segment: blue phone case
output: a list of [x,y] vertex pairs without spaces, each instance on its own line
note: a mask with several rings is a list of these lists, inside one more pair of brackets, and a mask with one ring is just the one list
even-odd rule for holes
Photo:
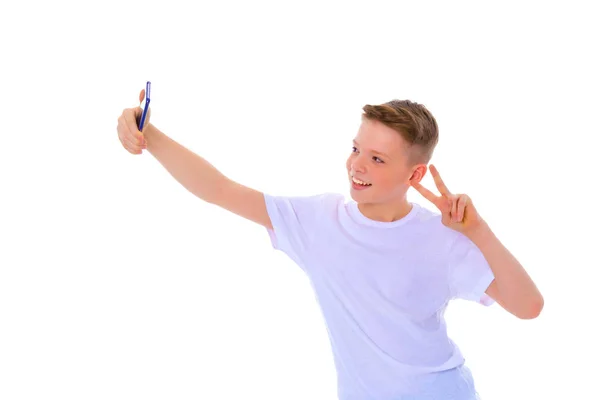
[[150,94],[151,82],[147,81],[146,85],[145,98],[145,105],[139,122],[139,126],[138,127],[139,131],[142,131],[146,117],[150,102]]

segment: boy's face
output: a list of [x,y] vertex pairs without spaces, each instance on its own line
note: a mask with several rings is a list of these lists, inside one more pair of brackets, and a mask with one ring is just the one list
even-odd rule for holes
[[[352,150],[346,164],[349,179],[351,196],[357,203],[392,204],[398,204],[403,200],[412,181],[419,182],[427,171],[426,164],[409,165],[409,147],[399,133],[379,122],[364,119],[354,139]],[[368,184],[368,185],[357,184],[356,179]]]

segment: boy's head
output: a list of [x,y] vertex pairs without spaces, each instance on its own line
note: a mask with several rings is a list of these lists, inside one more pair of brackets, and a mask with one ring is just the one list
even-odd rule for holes
[[[350,181],[352,198],[359,203],[386,204],[396,204],[404,198],[412,181],[419,182],[426,173],[428,163],[438,142],[438,127],[435,118],[423,105],[407,100],[393,100],[380,105],[367,105],[363,106],[362,122],[355,138],[351,153],[347,161],[347,169]],[[368,185],[358,186],[353,182],[353,177]]]

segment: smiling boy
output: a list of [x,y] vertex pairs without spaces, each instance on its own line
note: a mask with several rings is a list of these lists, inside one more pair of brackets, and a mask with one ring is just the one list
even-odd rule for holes
[[[424,106],[414,102],[394,100],[384,104],[364,106],[362,120],[346,163],[351,200],[338,193],[324,193],[312,196],[279,196],[260,192],[229,179],[204,159],[188,150],[148,123],[140,134],[135,121],[140,112],[138,108],[126,109],[120,117],[117,129],[122,145],[133,154],[141,154],[145,148],[185,187],[199,198],[264,226],[274,247],[288,255],[308,276],[324,317],[333,353],[338,379],[339,400],[414,400],[437,399],[471,400],[477,398],[474,382],[460,350],[447,335],[444,313],[451,299],[461,298],[489,305],[496,302],[516,317],[524,319],[536,318],[543,306],[543,298],[523,267],[499,241],[467,195],[451,193],[434,166],[429,166],[439,194],[435,194],[420,184],[438,141],[438,123]],[[407,190],[412,187],[440,211],[435,213],[407,200]]]

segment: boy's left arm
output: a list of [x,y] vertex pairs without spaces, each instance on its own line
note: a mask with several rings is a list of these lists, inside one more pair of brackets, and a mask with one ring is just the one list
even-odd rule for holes
[[477,212],[469,196],[462,194],[457,195],[450,192],[442,180],[436,168],[430,164],[432,176],[441,195],[436,195],[424,187],[418,182],[411,182],[415,189],[438,208],[442,214],[442,224],[463,234],[471,240],[479,249],[490,266],[495,278],[485,293],[492,298],[506,310],[521,319],[533,319],[539,315],[544,305],[543,297],[534,283],[520,263],[500,241]]
[[540,314],[544,304],[543,298],[535,284],[521,264],[500,241],[486,223],[482,221],[479,229],[465,232],[466,236],[477,246],[490,266],[495,278],[487,289],[486,294],[492,298],[506,310],[521,319],[534,319]]

